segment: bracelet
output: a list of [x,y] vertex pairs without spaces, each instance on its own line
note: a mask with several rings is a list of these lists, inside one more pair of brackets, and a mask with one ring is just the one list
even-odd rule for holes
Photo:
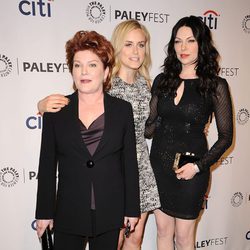
[[200,172],[198,165],[195,163],[193,163],[195,172],[198,173]]

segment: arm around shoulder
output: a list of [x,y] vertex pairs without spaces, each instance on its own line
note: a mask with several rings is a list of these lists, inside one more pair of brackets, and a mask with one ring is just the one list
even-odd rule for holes
[[59,111],[69,103],[69,99],[63,95],[59,94],[52,94],[42,99],[38,102],[37,107],[39,111],[40,114],[43,115],[43,113],[48,112],[57,112]]

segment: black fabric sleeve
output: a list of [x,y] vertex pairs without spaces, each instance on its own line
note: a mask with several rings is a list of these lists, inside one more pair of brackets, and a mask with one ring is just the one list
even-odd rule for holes
[[39,165],[38,176],[37,200],[36,209],[36,219],[53,219],[55,210],[56,192],[56,180],[57,166],[56,149],[56,145],[54,127],[52,118],[53,114],[51,113],[45,113],[43,117],[43,124],[41,144]]
[[135,131],[133,115],[132,107],[130,103],[127,103],[125,112],[126,116],[126,129],[124,138],[123,153],[124,178],[125,188],[125,216],[130,217],[140,217],[140,207],[139,184],[139,176],[137,159],[136,150],[136,146]]
[[232,104],[231,97],[228,84],[225,79],[219,78],[217,87],[216,92],[216,96],[213,97],[213,106],[216,123],[218,134],[218,138],[217,140],[207,153],[203,156],[201,160],[196,163],[201,171],[207,170],[210,166],[214,164],[232,144],[233,136],[233,121]]
[[151,92],[152,96],[150,102],[150,113],[145,125],[145,134],[144,134],[146,138],[150,139],[153,137],[155,129],[157,125],[158,119],[158,110],[157,112],[158,100],[157,87],[160,81],[162,80],[163,75],[161,72],[155,79],[152,86]]

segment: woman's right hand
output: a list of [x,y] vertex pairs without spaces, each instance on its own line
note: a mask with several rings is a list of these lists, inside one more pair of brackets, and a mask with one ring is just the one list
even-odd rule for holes
[[39,219],[37,220],[36,221],[36,228],[38,237],[39,237],[40,239],[43,234],[48,225],[49,225],[50,229],[54,228],[53,227],[53,221],[52,219],[46,220]]
[[124,217],[124,226],[126,227],[128,223],[130,226],[130,230],[131,232],[134,231],[137,224],[139,220],[139,218],[137,217]]
[[59,111],[69,103],[69,99],[64,96],[60,94],[52,94],[39,101],[37,105],[38,109],[40,114],[43,115],[44,112],[57,112]]

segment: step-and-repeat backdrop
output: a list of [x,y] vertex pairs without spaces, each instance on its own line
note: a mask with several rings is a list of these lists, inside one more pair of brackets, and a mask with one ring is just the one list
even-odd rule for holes
[[[165,56],[164,48],[170,37],[171,29],[178,19],[191,14],[198,16],[207,24],[212,31],[215,43],[221,54],[221,68],[220,75],[229,81],[234,104],[234,113],[235,133],[234,144],[227,155],[223,156],[213,168],[211,186],[207,195],[204,199],[204,208],[197,228],[196,249],[223,250],[250,250],[250,169],[249,165],[250,147],[249,133],[250,91],[250,68],[249,64],[250,52],[250,4],[249,0],[228,1],[206,0],[199,1],[191,0],[158,0],[154,1],[136,0],[119,1],[111,0],[84,1],[52,0],[19,0],[5,1],[1,0],[0,31],[0,113],[1,117],[0,126],[0,235],[2,250],[39,250],[40,246],[35,230],[34,214],[36,197],[37,175],[42,119],[37,113],[37,101],[50,93],[60,93],[67,94],[72,92],[72,81],[65,62],[65,42],[79,30],[95,30],[110,38],[113,28],[121,21],[132,18],[140,21],[147,27],[151,34],[151,40],[153,64],[151,70],[152,80],[159,72]],[[156,230],[154,217],[151,213],[147,222],[142,250],[156,250]],[[209,131],[209,141],[210,145],[217,139],[216,125],[213,121]]]

